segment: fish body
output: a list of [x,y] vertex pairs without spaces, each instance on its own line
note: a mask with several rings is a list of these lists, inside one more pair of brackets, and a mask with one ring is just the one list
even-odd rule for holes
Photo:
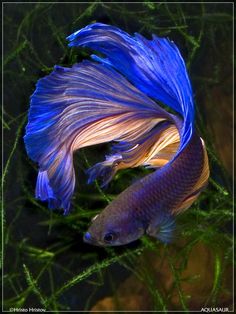
[[[101,53],[104,57],[92,55],[93,61],[84,61],[69,68],[56,66],[51,74],[39,80],[31,99],[29,117],[24,138],[27,152],[31,159],[38,163],[39,169],[36,187],[36,197],[43,201],[47,200],[50,208],[63,208],[65,213],[68,214],[75,186],[75,172],[73,166],[73,153],[83,147],[106,142],[113,142],[112,151],[103,162],[99,162],[88,170],[88,183],[92,183],[96,178],[101,178],[105,186],[119,170],[141,166],[152,167],[155,171],[128,187],[98,215],[94,218],[84,237],[85,242],[96,245],[122,245],[135,240],[145,233],[169,243],[175,223],[175,216],[188,208],[196,199],[207,183],[209,172],[207,153],[203,140],[197,135],[194,125],[194,109],[191,86],[183,59],[177,47],[170,40],[153,36],[153,40],[148,40],[140,35],[131,36],[115,27],[99,23],[94,23],[68,36],[69,46],[85,46]],[[160,106],[160,101],[177,113],[173,115]]]
[[[179,210],[183,210],[190,206],[188,200],[192,203],[198,195],[199,189],[197,185],[203,172],[205,158],[203,142],[195,132],[189,144],[182,153],[171,165],[167,164],[160,169],[146,176],[133,184],[125,190],[98,215],[96,217],[88,232],[94,237],[85,236],[85,241],[91,243],[99,245],[109,245],[109,242],[104,243],[104,238],[107,233],[116,235],[114,240],[110,240],[110,245],[121,245],[131,241],[127,239],[135,240],[145,233],[158,238],[158,237],[164,242],[171,240],[174,223],[173,217]],[[164,225],[164,235],[159,231]]]

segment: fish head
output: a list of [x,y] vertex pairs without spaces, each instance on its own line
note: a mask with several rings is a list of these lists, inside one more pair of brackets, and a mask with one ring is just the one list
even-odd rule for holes
[[144,229],[142,223],[131,218],[127,211],[111,214],[113,213],[109,212],[109,216],[107,211],[103,211],[102,213],[94,217],[90,226],[88,230],[84,236],[84,242],[94,245],[99,246],[117,246],[127,244],[136,240],[141,237],[144,233]]

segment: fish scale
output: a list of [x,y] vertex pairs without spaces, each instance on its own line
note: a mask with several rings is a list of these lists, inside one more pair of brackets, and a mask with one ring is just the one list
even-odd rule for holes
[[[134,184],[125,191],[115,200],[119,208],[127,211],[130,206],[134,209],[130,216],[141,218],[145,221],[149,220],[150,221],[161,211],[171,211],[189,195],[200,176],[204,161],[203,159],[202,144],[200,138],[195,135],[192,141],[179,158],[172,163],[171,167],[168,165],[161,169],[147,176]],[[198,158],[193,158],[197,150],[198,154]],[[128,204],[125,206],[120,206],[119,202]],[[188,174],[191,167],[191,173],[189,176]],[[131,200],[130,202],[130,197],[132,194]]]

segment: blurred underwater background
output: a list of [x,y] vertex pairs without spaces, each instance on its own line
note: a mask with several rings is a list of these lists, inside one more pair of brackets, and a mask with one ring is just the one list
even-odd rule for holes
[[[8,311],[12,308],[41,308],[51,312],[80,311],[153,311],[168,312],[175,310],[186,312],[197,311],[207,307],[221,307],[233,310],[233,200],[232,194],[233,168],[233,108],[232,104],[233,86],[232,80],[233,5],[229,3],[154,3],[145,1],[141,3],[112,3],[96,1],[87,3],[5,3],[3,7],[4,87],[3,106],[4,155],[2,183],[3,193],[3,289],[3,310]],[[173,243],[166,245],[147,237],[123,247],[109,248],[99,248],[84,244],[82,238],[92,218],[98,213],[113,199],[136,179],[151,171],[143,168],[132,169],[119,172],[105,191],[99,187],[99,181],[91,185],[86,184],[86,168],[102,160],[110,148],[107,144],[81,149],[74,157],[77,181],[72,212],[64,217],[62,211],[49,211],[46,204],[35,199],[34,192],[38,167],[27,157],[23,141],[30,96],[34,91],[37,80],[51,72],[55,64],[69,66],[89,57],[91,51],[84,49],[67,48],[66,36],[95,21],[115,25],[131,34],[138,32],[150,39],[152,34],[172,39],[180,50],[187,65],[194,92],[196,111],[196,126],[206,144],[209,156],[211,174],[208,186],[191,208],[177,219],[178,231]]]

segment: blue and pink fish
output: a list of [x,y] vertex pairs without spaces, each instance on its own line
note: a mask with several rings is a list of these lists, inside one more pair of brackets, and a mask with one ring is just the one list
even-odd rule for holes
[[[112,155],[106,156],[106,160],[97,164],[90,169],[88,183],[100,177],[106,186],[118,170],[142,166],[150,167],[157,170],[133,184],[125,190],[98,215],[93,219],[90,227],[84,236],[84,240],[91,244],[102,246],[123,245],[135,240],[146,234],[166,242],[170,242],[175,223],[175,216],[190,207],[207,184],[209,173],[208,158],[204,143],[197,133],[194,126],[194,108],[192,91],[185,64],[176,45],[168,39],[155,36],[150,41],[139,34],[132,36],[116,27],[98,23],[94,23],[74,33],[68,37],[70,47],[89,47],[100,55],[91,55],[92,61],[85,60],[70,67],[55,66],[51,74],[39,80],[31,99],[28,122],[24,139],[28,155],[33,160],[38,163],[39,169],[36,187],[36,198],[48,202],[49,208],[63,208],[66,215],[69,211],[75,186],[75,171],[73,165],[73,153],[83,147],[106,142],[113,142]],[[173,110],[176,114],[170,113],[160,106],[161,102]]]

